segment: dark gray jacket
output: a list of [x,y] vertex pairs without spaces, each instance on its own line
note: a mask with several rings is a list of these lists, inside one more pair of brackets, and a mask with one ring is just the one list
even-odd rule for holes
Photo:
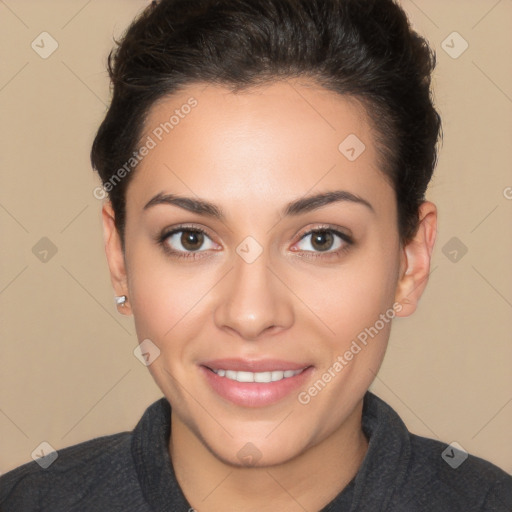
[[[191,510],[176,480],[167,448],[169,436],[171,409],[167,400],[163,397],[149,406],[133,431],[101,437],[59,450],[57,459],[45,470],[35,461],[18,467],[0,477],[0,512],[7,512],[187,512]],[[495,465],[437,441],[411,434],[395,411],[371,392],[367,392],[364,399],[363,416],[363,429],[369,440],[369,449],[358,472],[350,483],[322,512],[346,511],[383,512],[451,511],[462,512],[512,512],[512,477]]]

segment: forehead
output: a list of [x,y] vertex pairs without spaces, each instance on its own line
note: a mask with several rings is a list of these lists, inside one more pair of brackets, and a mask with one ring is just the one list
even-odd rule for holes
[[141,161],[128,189],[128,195],[142,208],[142,202],[162,191],[197,195],[213,199],[217,202],[233,205],[237,202],[257,201],[261,205],[275,202],[279,194],[292,198],[304,195],[314,188],[319,191],[343,188],[367,197],[372,196],[377,203],[388,200],[392,191],[379,168],[372,127],[363,106],[356,100],[324,89],[310,82],[283,81],[234,93],[219,85],[194,84],[176,94],[164,98],[153,105],[146,119],[141,144],[151,141],[152,148]]

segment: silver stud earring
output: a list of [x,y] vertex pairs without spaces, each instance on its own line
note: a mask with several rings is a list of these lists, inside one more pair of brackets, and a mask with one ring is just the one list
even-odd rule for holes
[[121,295],[123,296],[116,296],[115,298],[116,304],[121,306],[124,307],[127,300],[127,296],[125,295]]

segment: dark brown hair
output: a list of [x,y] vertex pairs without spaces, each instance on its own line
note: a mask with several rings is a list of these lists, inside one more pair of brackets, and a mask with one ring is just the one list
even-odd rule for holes
[[424,39],[412,29],[403,10],[394,0],[162,0],[151,4],[134,20],[108,57],[108,68],[113,90],[111,104],[94,140],[91,153],[92,164],[99,174],[113,206],[117,226],[124,248],[125,192],[133,172],[106,188],[113,176],[137,150],[147,114],[156,101],[177,92],[187,85],[202,82],[224,85],[235,91],[285,78],[307,77],[329,90],[358,99],[364,106],[376,134],[376,144],[381,156],[381,170],[394,188],[397,202],[400,241],[404,244],[413,237],[418,227],[418,211],[437,162],[437,144],[441,130],[441,120],[433,104],[431,89],[431,75],[435,65],[435,54]]

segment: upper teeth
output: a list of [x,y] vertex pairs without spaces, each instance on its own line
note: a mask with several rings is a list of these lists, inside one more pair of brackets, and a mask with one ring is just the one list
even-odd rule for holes
[[267,383],[274,382],[297,375],[303,371],[303,369],[295,370],[277,371],[259,372],[237,371],[218,369],[217,370],[213,369],[214,372],[221,377],[225,377],[229,379],[244,383],[249,382]]

